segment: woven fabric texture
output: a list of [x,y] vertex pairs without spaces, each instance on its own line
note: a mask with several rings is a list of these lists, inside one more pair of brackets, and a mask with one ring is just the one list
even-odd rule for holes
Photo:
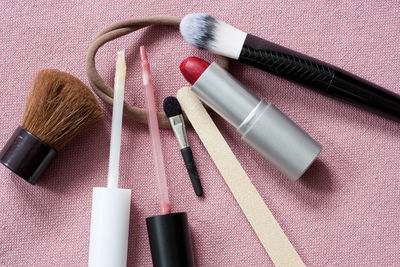
[[[319,158],[298,182],[290,182],[259,155],[242,142],[235,130],[213,112],[212,116],[233,151],[307,266],[400,266],[400,180],[400,124],[328,97],[246,65],[233,62],[231,72],[257,95],[274,104],[324,146]],[[2,83],[0,94],[0,147],[4,145],[21,121],[27,95],[34,73],[43,68],[56,68],[73,74],[88,84],[85,72],[85,55],[90,42],[106,25],[126,18],[160,14],[181,16],[194,12],[207,12],[245,31],[333,64],[400,94],[400,45],[400,4],[398,0],[378,1],[242,1],[234,0],[174,1],[170,0],[102,1],[15,1],[0,1],[0,79]],[[0,266],[87,266],[92,187],[106,185],[112,108],[101,102],[105,116],[104,121],[85,133],[59,153],[36,186],[31,186],[0,165]],[[173,211],[184,211],[188,214],[197,266],[273,266],[271,262],[219,173],[192,128],[188,126],[188,134],[205,193],[204,199],[195,196],[180,154],[177,142],[171,130],[161,130],[162,143]],[[150,27],[109,43],[101,48],[96,58],[99,72],[109,84],[113,83],[115,52],[126,48],[128,70],[125,99],[131,104],[144,107],[144,96],[140,73],[139,46],[145,44],[151,66],[158,110],[162,108],[162,100],[187,84],[179,71],[179,63],[188,56],[198,56],[212,61],[216,56],[195,49],[186,44],[177,30],[166,27]],[[157,192],[148,127],[125,118],[123,122],[120,187],[132,189],[132,203],[128,258],[128,266],[152,266],[145,222],[145,218],[158,213]]]

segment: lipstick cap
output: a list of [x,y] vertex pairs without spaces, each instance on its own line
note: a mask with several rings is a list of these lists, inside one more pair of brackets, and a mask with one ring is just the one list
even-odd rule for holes
[[186,213],[169,213],[171,214],[159,215],[147,218],[146,219],[147,228],[153,264],[154,267],[190,267],[194,266],[194,262],[189,227]]
[[0,153],[0,162],[12,171],[25,180],[32,184],[35,184],[39,177],[49,164],[56,154],[55,150],[19,125]]
[[129,228],[131,189],[112,188],[96,187],[93,189],[92,210],[90,232],[89,257],[88,267],[126,267],[128,244]]
[[273,105],[267,103],[256,96],[224,69],[214,62],[205,70],[193,85],[191,89],[199,98],[214,110],[227,121],[236,128],[241,135],[243,140],[270,162],[291,180],[297,180],[307,169],[316,158],[322,149],[320,145],[291,120]]
[[308,168],[317,157],[320,152],[322,147],[297,125],[278,109],[273,105],[264,101],[260,102],[236,130],[242,135],[242,139],[276,167],[291,180],[297,180]]

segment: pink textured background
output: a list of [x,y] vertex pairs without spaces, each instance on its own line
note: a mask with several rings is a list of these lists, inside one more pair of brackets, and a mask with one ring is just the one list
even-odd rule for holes
[[[400,158],[400,124],[391,121],[318,94],[302,87],[242,64],[233,64],[232,72],[259,96],[275,104],[323,145],[323,151],[318,160],[299,182],[290,182],[241,141],[236,131],[213,113],[215,121],[250,177],[306,264],[310,266],[400,266],[400,184],[399,180]],[[0,147],[4,144],[21,120],[26,96],[33,73],[43,68],[56,68],[72,73],[87,83],[84,65],[86,50],[93,37],[103,28],[113,22],[131,17],[159,14],[182,15],[193,12],[208,12],[246,31],[334,64],[400,94],[400,4],[398,0],[378,1],[244,1],[232,0],[210,1],[159,1],[153,0],[119,1],[43,1],[0,1],[0,80],[2,84],[0,91]],[[111,118],[110,107],[103,105],[105,112],[104,122],[91,129],[60,153],[37,186],[32,186],[17,177],[4,167],[0,165],[0,266],[83,266],[87,265],[92,187],[106,185]],[[194,131],[189,128],[188,133],[205,192],[205,199],[199,199],[194,195],[172,131],[161,130],[173,211],[188,211],[193,240],[195,257],[197,266],[272,266],[271,262]],[[146,29],[108,44],[100,50],[96,61],[99,71],[110,84],[113,80],[115,51],[127,49],[128,74],[126,101],[142,107],[144,102],[139,71],[138,50],[140,44],[146,45],[152,69],[159,109],[164,97],[173,94],[186,83],[178,70],[178,65],[186,56],[196,55],[212,61],[214,56],[189,47],[175,30],[160,27]],[[132,212],[128,266],[152,266],[144,218],[157,213],[157,193],[147,127],[124,118],[121,157],[121,187],[132,189]]]

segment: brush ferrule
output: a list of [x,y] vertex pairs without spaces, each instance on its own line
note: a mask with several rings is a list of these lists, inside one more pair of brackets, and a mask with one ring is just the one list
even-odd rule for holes
[[239,57],[244,43],[247,36],[247,33],[244,32],[222,21],[218,20],[217,21],[212,33],[213,38],[209,42],[207,48],[214,53],[231,58],[237,60]]
[[182,114],[180,114],[169,118],[172,128],[176,137],[177,138],[181,149],[188,147],[189,147],[189,145],[185,129],[184,120]]
[[180,31],[186,41],[190,44],[198,48],[208,50],[214,53],[234,59],[238,59],[240,55],[247,33],[244,32],[230,25],[207,14],[201,13],[195,13],[184,16],[180,24]]

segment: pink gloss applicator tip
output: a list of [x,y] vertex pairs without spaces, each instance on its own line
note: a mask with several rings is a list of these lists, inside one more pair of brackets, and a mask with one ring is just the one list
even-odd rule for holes
[[161,215],[166,214],[167,214],[171,213],[171,209],[170,202],[160,202],[160,213]]

